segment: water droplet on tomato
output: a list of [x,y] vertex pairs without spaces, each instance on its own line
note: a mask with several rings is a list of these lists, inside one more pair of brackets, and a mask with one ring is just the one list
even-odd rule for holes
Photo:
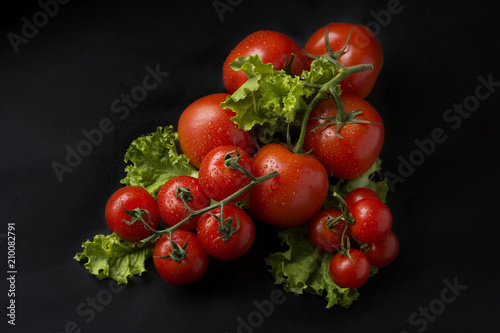
[[213,127],[213,125],[212,121],[209,121],[208,123],[208,127],[211,128]]
[[277,180],[275,179],[274,179],[271,184],[271,188],[274,190],[278,188],[279,185]]

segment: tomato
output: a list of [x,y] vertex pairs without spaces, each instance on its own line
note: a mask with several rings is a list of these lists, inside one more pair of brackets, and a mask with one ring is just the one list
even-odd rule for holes
[[384,139],[384,128],[381,118],[376,110],[367,102],[356,95],[341,94],[340,98],[347,113],[357,110],[362,110],[362,113],[354,117],[354,120],[366,120],[374,123],[352,123],[344,125],[337,133],[342,137],[336,136],[337,124],[330,124],[317,128],[317,126],[328,123],[327,119],[313,119],[334,117],[338,114],[334,101],[330,98],[320,101],[313,109],[307,124],[307,134],[304,141],[304,150],[309,151],[323,161],[334,177],[345,179],[354,179],[365,173],[374,163],[382,150]]
[[356,188],[348,193],[344,199],[347,205],[348,209],[351,207],[357,202],[361,200],[366,198],[370,198],[380,200],[380,198],[376,192],[368,188]]
[[369,260],[371,265],[379,267],[386,266],[393,262],[396,258],[399,252],[399,242],[397,236],[391,231],[382,238],[370,244],[370,245],[366,253],[365,253]]
[[[325,209],[320,211],[309,221],[308,228],[309,236],[314,245],[324,251],[332,253],[337,251],[341,248],[342,242],[342,236],[347,224],[343,221],[339,221],[334,227],[334,230],[330,229],[327,225],[330,219],[336,218],[342,215],[342,213],[335,209]],[[347,234],[344,234],[344,245],[347,241]]]
[[256,218],[273,225],[281,227],[294,227],[305,223],[318,212],[327,196],[329,183],[328,175],[323,165],[315,158],[311,156],[296,154],[290,151],[283,145],[276,143],[272,143],[264,146],[257,152],[253,158],[255,169],[255,176],[260,177],[275,171],[279,173],[276,177],[268,180],[252,188],[246,198],[247,209]]
[[352,261],[348,256],[337,253],[331,258],[329,269],[330,269],[330,273],[334,282],[341,287],[355,289],[361,287],[368,279],[370,272],[370,263],[366,255],[362,252],[356,249],[351,248],[349,251]]
[[[156,201],[148,191],[143,188],[136,186],[127,186],[119,189],[111,195],[106,204],[105,209],[105,218],[109,228],[121,238],[128,241],[137,242],[151,235],[153,232],[149,229],[139,220],[130,225],[124,222],[123,219],[130,222],[134,221],[137,218],[143,218],[146,223],[154,230],[158,227],[160,217],[158,211]],[[138,213],[134,219],[123,210],[132,211],[136,209],[145,210],[141,213]]]
[[263,63],[272,63],[274,69],[279,70],[283,69],[290,59],[292,52],[294,57],[291,67],[292,74],[299,75],[305,70],[309,70],[309,60],[299,45],[290,37],[281,33],[267,30],[253,32],[245,38],[230,52],[223,65],[223,82],[228,93],[232,94],[248,79],[246,75],[243,71],[234,71],[229,65],[240,56],[245,57],[258,54],[261,56]]
[[209,151],[218,146],[223,145],[231,145],[240,147],[248,153],[252,155],[256,148],[256,144],[251,134],[240,129],[231,119],[235,114],[231,109],[221,109],[220,104],[230,95],[223,93],[218,94],[214,94],[203,97],[190,104],[183,112],[180,117],[178,123],[179,144],[182,152],[189,158],[191,164],[199,169],[203,158]]
[[[220,201],[228,197],[251,182],[251,179],[240,170],[230,169],[225,165],[225,155],[232,152],[231,156],[240,156],[237,163],[252,174],[254,168],[251,156],[246,152],[240,148],[235,148],[235,146],[227,146],[219,146],[211,150],[202,161],[199,171],[199,180],[201,188],[208,197],[217,201]],[[232,201],[241,200],[247,193],[244,193]]]
[[234,205],[228,204],[224,206],[223,217],[224,221],[231,217],[232,224],[227,225],[237,229],[237,219],[239,222],[239,229],[233,233],[229,238],[225,240],[219,229],[219,220],[221,213],[221,208],[219,207],[207,213],[201,215],[196,231],[202,246],[208,254],[218,259],[225,260],[233,260],[238,258],[245,254],[252,246],[255,236],[255,228],[252,220],[245,211]]
[[[345,79],[341,83],[341,88],[343,92],[356,95],[363,98],[367,97],[372,90],[376,82],[382,67],[384,58],[382,47],[370,29],[364,26],[345,23],[332,23],[328,25],[328,38],[331,49],[335,52],[341,51],[344,47],[347,41],[348,35],[352,32],[346,49],[338,59],[339,62],[346,67],[362,64],[372,64],[374,69],[354,74]],[[325,45],[325,39],[326,25],[316,31],[309,39],[306,43],[304,50],[308,53],[314,55],[324,55],[327,51]]]
[[[194,211],[208,207],[210,204],[210,198],[207,197],[201,188],[198,179],[190,176],[177,176],[167,181],[160,189],[157,196],[157,202],[160,216],[165,223],[169,226],[173,226],[175,225],[190,215],[182,200],[176,196],[178,187],[189,189],[189,193],[192,198],[187,201],[188,206]],[[178,228],[188,230],[195,230],[199,217],[199,215]]]
[[182,248],[187,244],[185,251],[185,257],[178,261],[171,258],[160,258],[172,254],[172,246],[168,235],[164,235],[156,242],[153,252],[153,259],[155,267],[160,276],[168,283],[178,286],[183,286],[191,284],[199,280],[205,274],[209,261],[209,257],[201,245],[196,234],[187,230],[175,230],[172,235],[172,241]]
[[349,228],[352,236],[363,243],[370,243],[375,242],[383,237],[391,230],[393,221],[392,215],[388,207],[378,199],[367,198],[359,201],[350,208],[350,212],[356,223],[350,225]]

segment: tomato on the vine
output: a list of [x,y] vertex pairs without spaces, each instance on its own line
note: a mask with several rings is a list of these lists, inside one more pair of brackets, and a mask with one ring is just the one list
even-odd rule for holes
[[280,174],[250,189],[249,194],[246,198],[248,211],[256,218],[273,225],[281,227],[294,227],[305,223],[317,213],[325,201],[328,192],[329,182],[328,175],[322,163],[312,156],[296,154],[288,150],[286,146],[278,143],[271,143],[262,147],[253,158],[255,169],[255,176],[259,177],[276,171]]
[[399,251],[399,241],[396,235],[391,231],[382,238],[375,241],[370,244],[368,249],[365,253],[368,258],[370,262],[373,266],[381,267],[386,266],[393,262],[397,258]]
[[[357,95],[363,98],[369,95],[373,88],[381,71],[384,58],[382,47],[370,29],[364,26],[346,23],[332,23],[328,25],[328,38],[331,49],[335,52],[341,51],[346,44],[350,33],[349,42],[345,50],[337,60],[346,67],[362,64],[371,64],[374,69],[354,74],[345,79],[341,83],[341,88],[343,92]],[[326,25],[316,31],[309,39],[306,43],[304,50],[308,53],[314,55],[322,55],[328,52],[325,46],[325,39]]]
[[255,228],[252,220],[244,210],[232,204],[226,204],[223,209],[221,218],[221,206],[201,215],[196,231],[201,244],[208,254],[218,259],[225,260],[234,260],[244,255],[252,246],[255,236]]
[[[384,139],[384,127],[380,115],[370,104],[358,96],[346,94],[341,94],[340,99],[347,114],[361,109],[362,113],[355,115],[352,123],[347,123],[339,129],[337,124],[331,122],[330,118],[337,116],[337,109],[334,101],[330,98],[322,100],[314,107],[307,123],[307,134],[304,141],[304,148],[325,163],[329,172],[335,177],[345,179],[354,179],[365,173],[374,163],[382,150]],[[367,121],[372,123],[362,123]]]
[[[160,276],[168,283],[178,286],[185,286],[193,283],[200,279],[204,274],[208,266],[209,261],[209,257],[201,245],[196,234],[187,230],[175,230],[172,234],[172,238],[167,234],[162,236],[155,245],[153,252],[153,259],[155,267]],[[175,251],[176,246],[182,249]],[[171,240],[177,245],[172,246]]]
[[220,105],[230,95],[225,93],[219,93],[210,95],[200,98],[192,103],[184,110],[179,119],[178,126],[179,143],[181,150],[188,158],[192,165],[199,169],[203,158],[209,151],[218,146],[223,145],[234,145],[239,147],[251,154],[256,150],[256,144],[251,134],[239,128],[231,119],[235,114],[231,109],[222,109]]
[[[157,201],[159,213],[163,221],[170,227],[175,225],[188,217],[190,213],[186,208],[180,196],[184,194],[188,207],[194,211],[208,207],[210,204],[210,198],[207,197],[201,188],[198,179],[190,176],[176,176],[165,183],[160,189],[157,196]],[[179,227],[179,229],[190,230],[195,230],[199,217],[198,215],[186,223]],[[185,191],[182,193],[177,190],[180,188],[189,189],[189,194]]]
[[348,235],[343,231],[346,227],[345,221],[339,220],[331,229],[328,225],[329,222],[334,219],[342,216],[341,212],[335,209],[325,209],[320,211],[309,221],[308,228],[309,236],[314,245],[324,251],[332,253],[337,251],[341,248],[342,242],[342,238],[344,238],[344,245],[347,241]]
[[341,253],[337,253],[331,258],[329,269],[330,269],[330,273],[334,282],[341,287],[355,289],[361,287],[367,280],[369,276],[371,267],[370,268],[370,263],[366,255],[359,250],[352,248],[349,251],[350,257]]
[[105,218],[109,228],[121,238],[128,241],[137,242],[151,235],[154,232],[145,226],[141,219],[152,229],[157,229],[160,217],[158,211],[156,201],[148,191],[143,188],[136,186],[126,186],[119,189],[112,194],[108,200],[105,207]]
[[240,56],[246,57],[246,56],[259,54],[261,56],[263,63],[272,63],[274,70],[281,70],[287,65],[291,58],[292,53],[294,56],[291,66],[291,73],[295,75],[300,75],[302,71],[309,69],[309,60],[299,45],[291,37],[275,31],[263,30],[252,33],[246,37],[230,52],[223,65],[223,80],[226,90],[231,94],[235,92],[248,78],[243,71],[234,71],[229,65]]
[[[240,148],[233,146],[226,145],[219,146],[211,150],[203,159],[199,171],[199,182],[202,189],[209,198],[220,201],[228,197],[250,183],[251,179],[241,171],[236,169],[229,169],[225,163],[227,156],[233,159],[238,159],[237,163],[244,168],[251,174],[253,174],[254,167],[251,156],[247,152]],[[240,201],[247,193],[244,193],[232,201]]]
[[354,205],[357,202],[363,199],[370,198],[380,200],[380,198],[378,194],[374,191],[368,188],[366,188],[360,187],[362,188],[357,188],[349,192],[344,199],[347,205],[348,209]]
[[393,222],[392,214],[387,206],[378,199],[367,198],[359,201],[350,208],[350,212],[356,223],[350,225],[349,228],[352,236],[356,239],[364,243],[370,243],[375,242],[385,236],[391,230]]

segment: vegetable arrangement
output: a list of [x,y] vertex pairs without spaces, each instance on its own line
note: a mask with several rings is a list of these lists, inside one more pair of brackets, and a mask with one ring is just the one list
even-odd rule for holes
[[[377,40],[365,26],[342,23],[332,23],[320,29],[310,37],[303,49],[288,36],[272,31],[259,31],[249,35],[232,50],[223,65],[223,81],[227,92],[201,97],[186,108],[179,119],[176,133],[172,125],[157,128],[156,132],[138,138],[132,142],[124,157],[126,176],[121,182],[124,186],[110,197],[105,208],[105,218],[112,234],[98,235],[82,244],[84,250],[73,258],[85,262],[85,267],[100,279],[111,278],[120,283],[127,283],[129,277],[145,272],[145,261],[152,256],[157,273],[168,283],[179,286],[192,284],[202,278],[212,257],[221,260],[237,260],[251,248],[255,238],[255,222],[275,225],[284,251],[270,254],[264,262],[277,283],[296,295],[308,292],[325,297],[328,308],[338,305],[348,308],[359,295],[358,290],[378,269],[394,261],[399,251],[398,239],[392,231],[392,215],[385,201],[388,190],[387,181],[380,176],[384,128],[380,115],[365,99],[373,88],[383,63],[383,52]],[[164,229],[157,229],[161,220],[167,225]]]

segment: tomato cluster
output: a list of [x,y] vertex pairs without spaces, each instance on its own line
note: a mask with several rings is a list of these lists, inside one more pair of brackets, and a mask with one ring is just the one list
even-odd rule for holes
[[315,215],[309,222],[308,226],[309,236],[313,243],[322,250],[334,254],[330,262],[330,273],[333,279],[339,286],[347,288],[357,288],[363,285],[370,276],[371,266],[380,267],[387,266],[395,260],[399,251],[399,240],[391,230],[393,221],[391,211],[380,199],[377,193],[367,188],[357,188],[348,193],[344,199],[340,198],[341,202],[341,210],[331,208],[322,210]]
[[[157,240],[153,254],[155,266],[163,279],[175,285],[186,285],[196,281],[205,273],[210,256],[222,260],[234,260],[245,254],[251,247],[255,237],[254,219],[283,228],[297,227],[309,223],[310,240],[322,250],[333,253],[330,269],[333,280],[341,287],[357,288],[367,280],[371,265],[384,267],[395,259],[399,246],[392,230],[392,217],[387,207],[374,192],[364,189],[351,192],[345,199],[345,210],[322,209],[328,194],[332,179],[354,179],[366,173],[380,154],[384,140],[384,127],[380,114],[364,99],[372,90],[383,63],[383,53],[379,43],[366,27],[335,22],[319,29],[302,48],[290,37],[274,31],[259,31],[249,35],[232,50],[223,65],[223,82],[227,92],[204,96],[190,104],[180,116],[177,129],[180,149],[198,171],[198,176],[177,176],[165,182],[159,191],[156,200],[143,189],[132,186],[125,187],[111,197],[106,208],[106,219],[111,229],[120,237],[134,242],[153,235],[161,235]],[[370,64],[370,70],[357,72],[338,82],[339,90],[325,88],[303,116],[299,139],[292,144],[288,132],[285,140],[276,139],[271,142],[259,142],[259,135],[253,131],[246,131],[233,122],[235,112],[220,105],[249,79],[244,72],[233,70],[230,65],[236,58],[259,55],[264,63],[271,63],[276,71],[286,69],[290,75],[297,76],[310,69],[315,59],[326,54],[333,63],[339,64],[338,75],[351,66]],[[161,218],[167,225],[166,232],[155,231]]]

